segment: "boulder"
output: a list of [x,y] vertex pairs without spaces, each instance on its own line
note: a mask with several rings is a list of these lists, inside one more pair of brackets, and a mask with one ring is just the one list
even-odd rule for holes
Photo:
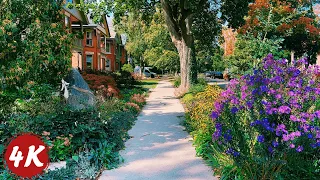
[[87,83],[83,78],[77,69],[73,68],[71,70],[65,79],[66,82],[69,83],[68,89],[69,93],[69,96],[67,100],[67,103],[72,109],[77,110],[81,110],[85,109],[94,108],[96,104],[96,99],[94,94],[89,87]]

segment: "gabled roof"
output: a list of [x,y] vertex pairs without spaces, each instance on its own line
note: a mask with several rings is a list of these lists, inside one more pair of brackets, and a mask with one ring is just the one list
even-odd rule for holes
[[[71,9],[67,8],[67,4],[62,8],[68,12],[78,19],[84,24],[88,24],[89,22],[88,18],[87,17],[84,12],[81,11],[76,8],[75,7]],[[80,0],[75,0],[76,5],[77,4],[80,4]]]
[[113,22],[113,18],[111,17],[107,17],[107,21],[110,33],[110,38],[115,38],[116,36],[115,28],[114,27]]
[[118,35],[120,34],[116,32],[113,24],[113,18],[111,17],[107,17],[108,26],[110,31],[110,38],[112,38],[119,39],[119,43],[122,45],[125,45],[127,41],[127,36],[126,34],[122,34]]
[[[103,33],[109,37],[110,37],[110,33],[109,28],[107,24],[107,21],[105,15],[102,16],[103,21],[102,24],[99,24],[95,23],[91,17],[91,13],[89,13],[85,16],[87,16],[89,22],[88,25],[85,25],[82,27],[87,28],[96,28]],[[77,27],[76,25],[72,25],[73,27]]]

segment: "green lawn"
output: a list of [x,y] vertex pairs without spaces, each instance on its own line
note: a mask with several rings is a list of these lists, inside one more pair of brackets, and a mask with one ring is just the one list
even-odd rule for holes
[[141,80],[138,85],[142,87],[142,88],[149,89],[154,89],[157,85],[159,81],[159,79],[144,79],[146,80]]

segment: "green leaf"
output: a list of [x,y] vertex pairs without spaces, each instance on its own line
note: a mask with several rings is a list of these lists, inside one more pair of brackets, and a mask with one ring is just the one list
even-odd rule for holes
[[77,162],[79,161],[79,156],[72,156],[72,159]]

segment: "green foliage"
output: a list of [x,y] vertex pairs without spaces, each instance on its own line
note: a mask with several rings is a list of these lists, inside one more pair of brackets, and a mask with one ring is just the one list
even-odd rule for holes
[[72,39],[73,35],[65,30],[61,22],[64,17],[62,13],[62,1],[46,0],[17,0],[13,1],[7,1],[1,2],[0,23],[0,49],[3,49],[0,53],[0,79],[1,84],[0,89],[8,88],[13,89],[23,88],[29,83],[43,84],[41,83],[55,84],[61,80],[70,67],[71,51]]
[[176,87],[176,88],[180,86],[181,82],[181,78],[179,77],[175,79],[174,82],[174,87]]
[[124,71],[131,73],[135,72],[134,71],[134,70],[131,64],[126,64],[122,66],[121,70]]
[[84,179],[92,179],[90,180],[96,179],[99,166],[98,167],[93,164],[90,160],[91,159],[90,154],[89,152],[82,152],[75,158],[73,159],[76,159],[76,162],[74,166],[74,172],[77,178]]
[[264,39],[264,40],[260,37],[255,37],[251,35],[239,35],[237,41],[235,50],[233,54],[225,58],[225,62],[226,61],[230,70],[231,74],[236,75],[241,75],[246,74],[253,70],[253,68],[257,66],[266,55],[270,54],[274,54],[275,58],[289,57],[289,52],[281,50],[282,47],[280,45],[283,39],[274,39],[276,40],[268,39]]
[[222,19],[226,22],[228,22],[228,26],[233,28],[236,29],[241,26],[245,24],[245,21],[243,17],[247,15],[249,9],[248,6],[253,0],[240,0],[236,1],[232,0],[222,0],[222,8],[221,6]]
[[104,167],[107,169],[112,169],[118,167],[118,166],[122,160],[118,151],[115,151],[116,145],[115,143],[111,144],[111,143],[104,142],[99,144],[99,148],[95,149],[92,149],[90,152],[91,159],[94,160],[95,167]]
[[319,50],[319,27],[316,21],[315,15],[311,6],[316,2],[306,1],[300,1],[288,0],[286,1],[269,1],[265,1],[259,2],[257,1],[250,5],[248,15],[246,18],[246,24],[239,29],[239,32],[243,34],[251,33],[257,36],[261,35],[265,38],[271,39],[275,36],[285,40],[280,44],[285,50],[294,51],[296,57],[307,56],[311,63],[315,62],[316,56]]
[[122,87],[126,87],[131,88],[137,83],[130,72],[126,71],[120,71],[122,72],[118,72],[113,74],[112,75],[117,84],[117,87],[121,88]]
[[46,144],[52,147],[50,150],[50,159],[55,162],[61,160],[65,160],[70,157],[70,153],[72,153],[72,146],[70,145],[71,143],[70,141],[71,137],[57,137],[53,142],[49,141],[45,142],[48,143]]
[[214,71],[218,71],[223,72],[227,66],[225,60],[224,62],[223,53],[224,53],[222,49],[219,48],[216,52],[211,58],[212,62],[212,68]]
[[[183,98],[184,101],[187,100],[186,106],[188,113],[187,112],[187,117],[185,121],[185,123],[187,127],[190,132],[197,131],[192,135],[196,136],[199,130],[200,131],[205,133],[213,126],[212,121],[209,116],[210,112],[212,111],[214,106],[213,105],[215,100],[219,98],[220,94],[223,91],[217,86],[205,86],[204,88],[202,84],[197,90],[191,91],[192,87],[189,92],[189,93],[184,96],[188,96]],[[192,94],[192,97],[188,97],[191,96],[188,94]],[[210,139],[212,134],[210,134]]]

